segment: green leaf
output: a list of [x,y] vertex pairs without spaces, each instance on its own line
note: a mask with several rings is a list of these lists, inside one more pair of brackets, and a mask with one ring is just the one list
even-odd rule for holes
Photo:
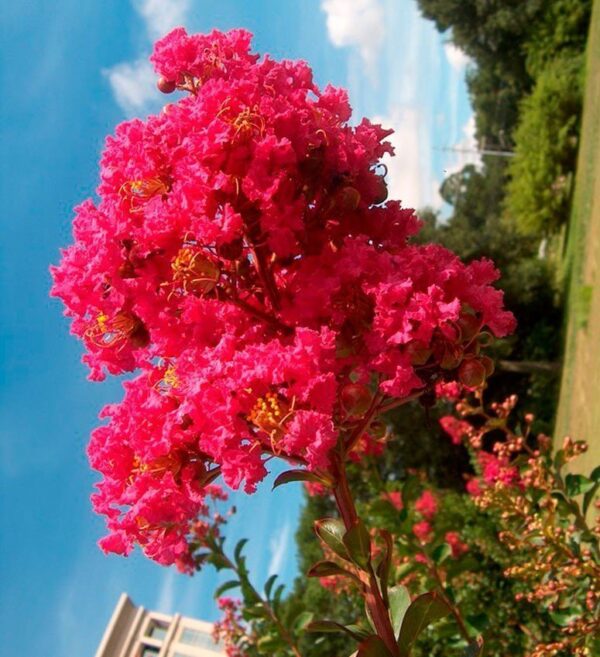
[[388,597],[387,590],[390,570],[393,552],[393,539],[391,533],[386,530],[381,530],[380,535],[384,540],[384,546],[379,564],[376,569],[376,573],[379,578],[381,590],[383,595],[384,601],[388,602]]
[[551,497],[558,502],[557,509],[560,515],[565,516],[571,513],[573,513],[574,501],[569,498],[563,491],[556,489],[551,492]]
[[345,576],[357,579],[354,574],[346,570],[333,561],[319,561],[312,566],[307,573],[307,577],[317,577],[340,576]]
[[400,657],[408,657],[413,647],[416,640],[423,630],[431,623],[449,614],[451,610],[448,606],[436,592],[430,592],[419,596],[414,600],[405,613],[400,632],[398,643]]
[[210,563],[219,571],[223,569],[230,568],[230,564],[226,557],[222,554],[217,552],[213,552],[206,559],[208,563]]
[[450,545],[446,543],[444,543],[437,546],[432,552],[431,557],[434,562],[439,565],[443,563],[447,558],[451,556],[452,552]]
[[375,635],[373,635],[360,643],[359,648],[357,653],[357,657],[390,657],[390,654],[381,638]]
[[399,585],[390,589],[388,593],[390,616],[395,636],[398,637],[401,626],[406,612],[411,602],[410,595],[406,587]]
[[593,487],[585,493],[583,501],[582,506],[583,515],[585,516],[590,505],[595,499],[597,492],[600,487],[600,481],[596,481]]
[[210,555],[210,553],[206,552],[201,552],[203,553],[198,553],[194,555],[194,561],[196,568],[200,569],[204,563],[206,563]]
[[569,497],[574,497],[587,492],[595,486],[595,482],[582,475],[576,474],[567,474],[565,478],[565,484],[566,492]]
[[244,538],[239,541],[236,545],[234,552],[234,561],[239,562],[242,552],[243,548],[248,541],[249,540]]
[[247,621],[259,618],[268,618],[269,616],[268,612],[265,610],[264,605],[260,602],[250,605],[246,604],[242,609],[242,617]]
[[481,612],[482,613],[465,616],[465,622],[468,628],[472,630],[473,634],[482,634],[489,626],[489,618],[485,613]]
[[479,637],[471,642],[469,644],[465,650],[464,657],[480,657],[483,653],[483,645],[484,647],[483,638]]
[[600,466],[598,466],[594,468],[594,469],[591,473],[589,478],[593,481],[597,483],[600,483]]
[[266,634],[268,635],[263,636],[258,640],[256,645],[260,652],[271,653],[275,651],[283,646],[283,642],[281,638],[277,635]]
[[404,503],[405,507],[410,506],[410,503],[418,498],[421,491],[422,485],[417,477],[409,477],[403,487],[402,492],[402,499]]
[[284,584],[280,584],[276,589],[272,599],[273,600],[272,605],[276,612],[278,608],[281,600],[281,598],[285,589],[285,585]]
[[337,555],[347,560],[349,559],[348,552],[344,544],[343,539],[346,529],[342,520],[334,518],[326,518],[315,521],[314,525],[314,529],[318,537]]
[[549,614],[553,622],[560,627],[564,627],[570,624],[574,620],[579,617],[576,611],[564,610],[557,611],[551,612]]
[[248,581],[242,579],[240,583],[240,587],[244,601],[247,606],[254,605],[262,605],[262,601],[260,597]]
[[478,572],[482,568],[481,562],[475,559],[472,555],[468,554],[457,560],[454,560],[446,566],[446,575],[448,580],[449,580],[466,571]]
[[414,561],[410,561],[402,564],[396,568],[395,573],[396,577],[401,580],[405,578],[409,574],[415,570],[419,567],[418,563]]
[[273,490],[278,487],[287,483],[304,481],[321,482],[320,478],[308,471],[300,469],[296,470],[292,470],[286,471],[277,476],[273,485]]
[[296,617],[293,624],[293,628],[295,632],[300,632],[305,630],[309,624],[313,621],[314,617],[314,613],[307,611],[303,611]]
[[240,586],[240,581],[236,580],[231,580],[222,584],[215,590],[214,595],[215,600],[220,597],[227,591]]
[[306,631],[313,632],[336,633],[345,633],[358,642],[363,640],[370,635],[362,628],[356,625],[350,625],[346,626],[334,621],[328,620],[316,620],[307,625]]
[[271,592],[275,582],[278,577],[278,575],[274,574],[270,576],[265,584],[264,589],[267,599],[270,599]]
[[564,449],[561,449],[556,451],[554,458],[554,467],[559,471],[566,462]]
[[369,534],[363,522],[359,518],[352,527],[344,534],[343,541],[353,562],[363,569],[368,567],[371,555],[370,538]]

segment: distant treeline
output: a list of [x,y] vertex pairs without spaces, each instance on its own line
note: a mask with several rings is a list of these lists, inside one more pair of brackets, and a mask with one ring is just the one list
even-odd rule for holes
[[[503,273],[500,283],[507,297],[507,303],[520,321],[515,338],[503,344],[497,353],[500,360],[554,363],[560,358],[562,309],[562,296],[556,273],[560,244],[558,236],[568,219],[570,198],[575,170],[583,92],[584,60],[592,0],[417,0],[424,17],[434,21],[438,30],[471,58],[466,79],[475,116],[476,136],[480,149],[506,152],[514,156],[484,155],[480,168],[469,165],[448,177],[441,186],[441,195],[452,207],[451,217],[442,223],[434,210],[424,209],[420,213],[426,224],[421,239],[443,243],[467,259],[485,256],[493,259]],[[557,380],[556,367],[531,373],[507,372],[492,379],[489,394],[494,398],[515,387],[539,418],[538,428],[549,432],[552,428]]]

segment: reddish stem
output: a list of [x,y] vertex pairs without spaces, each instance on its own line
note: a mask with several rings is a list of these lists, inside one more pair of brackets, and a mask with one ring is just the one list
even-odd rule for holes
[[436,582],[439,593],[445,603],[451,611],[451,613],[455,620],[464,639],[469,643],[471,639],[459,609],[457,605],[452,602],[446,594],[445,587],[438,569],[434,561],[423,551],[425,557],[431,574]]
[[278,330],[286,334],[290,334],[293,333],[293,328],[281,322],[275,317],[245,301],[237,297],[232,299],[233,303],[241,308],[245,311],[263,321],[271,325]]
[[[363,574],[363,593],[366,605],[370,613],[376,632],[385,644],[390,654],[395,657],[398,655],[398,648],[387,607],[379,589],[379,584],[370,562]],[[355,526],[359,519],[351,492],[349,487],[343,458],[338,457],[336,466],[337,482],[333,492],[341,516],[347,530]]]

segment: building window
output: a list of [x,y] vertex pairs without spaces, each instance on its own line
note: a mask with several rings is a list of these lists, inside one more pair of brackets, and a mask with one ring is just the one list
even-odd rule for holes
[[184,628],[179,639],[179,643],[211,650],[216,652],[220,652],[220,646],[216,644],[211,635],[205,632],[200,631],[187,628]]
[[140,657],[155,657],[159,654],[160,650],[160,648],[152,646],[145,646],[143,645],[141,650]]
[[164,623],[158,621],[152,620],[149,624],[146,631],[146,636],[150,637],[154,639],[162,641],[166,636],[168,629],[168,625]]

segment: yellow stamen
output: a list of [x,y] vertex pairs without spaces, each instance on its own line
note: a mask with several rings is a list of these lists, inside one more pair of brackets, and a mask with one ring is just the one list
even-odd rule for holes
[[254,425],[259,431],[264,433],[269,437],[270,443],[273,453],[277,454],[281,452],[279,444],[285,433],[287,424],[294,414],[295,398],[292,400],[291,404],[274,393],[269,392],[263,397],[259,397],[256,401],[248,416],[248,421]]
[[231,116],[231,108],[224,103],[216,117],[221,117],[235,128],[234,138],[261,137],[265,134],[266,122],[260,113],[257,104],[250,108],[248,107],[244,109],[235,116]]
[[149,338],[147,330],[143,323],[135,314],[124,311],[120,311],[112,318],[101,312],[97,316],[94,322],[86,331],[85,335],[95,346],[103,348],[109,348],[115,346],[119,349],[123,348],[129,340],[134,347],[144,347],[148,342]]
[[170,188],[163,178],[156,177],[135,180],[124,182],[119,191],[120,194],[129,204],[131,212],[141,212],[145,202],[158,195],[165,196],[170,190]]
[[201,251],[187,247],[183,247],[178,253],[171,265],[173,273],[173,282],[185,292],[203,295],[213,291],[217,284],[220,276],[220,270],[216,264],[204,256]]

